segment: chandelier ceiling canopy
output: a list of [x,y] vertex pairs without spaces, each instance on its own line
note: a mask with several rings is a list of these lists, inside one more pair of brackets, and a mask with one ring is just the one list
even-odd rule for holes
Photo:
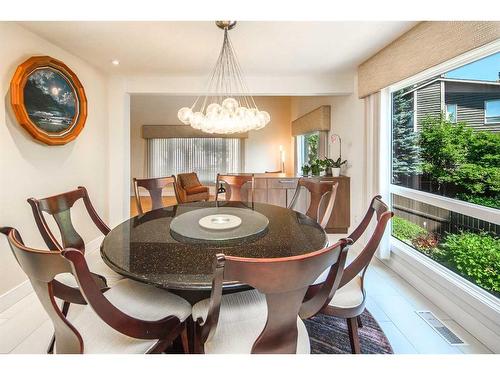
[[228,33],[236,25],[236,21],[216,21],[216,25],[224,31],[224,37],[222,47],[218,58],[210,76],[206,95],[198,97],[191,107],[183,107],[178,112],[178,119],[184,123],[208,133],[223,134],[235,133],[261,129],[270,122],[270,115],[265,111],[259,110],[245,83],[243,75]]

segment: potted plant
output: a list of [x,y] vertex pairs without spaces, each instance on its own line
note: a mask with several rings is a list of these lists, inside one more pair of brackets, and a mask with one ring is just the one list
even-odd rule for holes
[[331,176],[332,174],[332,166],[334,165],[335,161],[332,159],[325,157],[325,158],[322,162],[327,176]]
[[312,175],[315,176],[319,176],[323,168],[322,167],[321,160],[317,159],[316,159],[312,161],[310,166]]
[[329,163],[327,159],[327,158],[323,159],[320,159],[317,161],[320,166],[320,174],[323,175],[328,175],[329,169]]
[[302,175],[304,176],[308,176],[310,171],[311,171],[311,166],[307,163],[303,165],[301,169],[302,171]]
[[332,175],[333,177],[337,177],[340,176],[340,172],[341,166],[345,164],[348,161],[346,160],[341,161],[341,157],[340,156],[337,160],[329,159],[329,160],[333,161],[330,163],[330,167],[332,171]]

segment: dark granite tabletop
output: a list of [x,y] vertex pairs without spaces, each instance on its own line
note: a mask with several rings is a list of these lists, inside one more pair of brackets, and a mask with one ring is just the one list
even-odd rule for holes
[[[327,244],[327,238],[325,232],[315,221],[300,213],[278,206],[259,203],[254,203],[253,209],[267,217],[269,221],[267,229],[260,235],[241,240],[234,240],[215,243],[194,242],[180,238],[174,239],[170,231],[170,224],[173,218],[188,211],[209,207],[215,207],[216,202],[197,202],[168,207],[152,211],[132,218],[115,227],[105,238],[101,246],[101,257],[115,271],[129,278],[168,289],[182,291],[207,291],[211,289],[212,267],[215,255],[219,253],[236,256],[256,258],[265,258],[284,257],[304,254],[321,249]],[[223,202],[224,206],[252,209],[247,207],[248,203],[236,202]],[[236,282],[227,282],[224,287],[229,290],[242,287]]]

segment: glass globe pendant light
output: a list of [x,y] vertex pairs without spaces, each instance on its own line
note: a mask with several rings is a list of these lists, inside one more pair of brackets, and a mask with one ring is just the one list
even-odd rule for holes
[[252,130],[258,130],[266,126],[270,121],[270,116],[268,112],[259,110],[253,98],[249,93],[246,85],[229,36],[228,31],[235,27],[237,21],[216,21],[216,25],[224,31],[224,37],[221,51],[209,79],[207,95],[198,97],[191,107],[183,107],[178,112],[178,117],[180,121],[204,132],[218,134],[225,134],[246,132]]

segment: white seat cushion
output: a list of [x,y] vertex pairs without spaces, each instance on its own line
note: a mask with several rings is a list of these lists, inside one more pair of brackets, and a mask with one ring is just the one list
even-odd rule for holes
[[348,283],[341,288],[337,290],[334,296],[328,305],[341,308],[350,308],[358,306],[363,303],[363,298],[362,281],[361,277],[358,275]]
[[[210,354],[249,354],[254,343],[264,328],[267,318],[267,306],[265,296],[256,290],[242,292],[224,295],[222,299],[218,324],[213,338],[205,343],[205,353]],[[310,349],[309,337],[304,324],[301,319],[297,317],[298,338],[297,349],[297,354],[310,354]],[[209,298],[199,302],[193,306],[192,316],[195,321],[199,318],[205,320],[208,312]]]
[[[127,279],[123,279],[105,293],[105,297],[116,307],[125,313],[135,318],[151,321],[155,321],[170,315],[176,315],[182,322],[191,314],[191,306],[185,299],[161,289]],[[80,314],[70,322],[79,330],[84,342],[84,353],[113,353],[122,354],[147,353],[159,340],[142,340],[129,337],[118,332],[109,326],[97,316],[90,306],[86,305]]]
[[74,288],[79,288],[79,287],[75,278],[71,273],[63,273],[55,276],[55,280],[56,280],[67,286]]
[[[119,281],[124,279],[123,276],[115,272],[105,264],[100,255],[99,251],[93,251],[88,255],[86,255],[86,260],[91,271],[92,272],[98,275],[105,277],[108,287],[112,287]],[[64,273],[56,276],[55,279],[60,282],[70,287],[78,288],[77,281],[71,273]]]
[[114,286],[117,282],[124,279],[123,276],[115,272],[108,266],[104,262],[98,249],[92,251],[86,252],[85,257],[88,265],[91,272],[102,276],[106,278],[107,284],[110,287]]

